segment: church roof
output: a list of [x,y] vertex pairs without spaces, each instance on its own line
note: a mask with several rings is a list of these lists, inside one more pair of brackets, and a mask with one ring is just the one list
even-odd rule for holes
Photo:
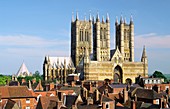
[[27,68],[24,62],[23,62],[21,66],[16,75],[17,77],[22,76],[24,77],[30,75],[30,73]]
[[49,57],[49,59],[51,67],[56,68],[64,68],[64,63],[66,63],[66,68],[73,68],[74,67],[71,57]]

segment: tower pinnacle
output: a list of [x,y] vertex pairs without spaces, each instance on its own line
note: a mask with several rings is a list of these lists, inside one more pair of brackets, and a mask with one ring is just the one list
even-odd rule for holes
[[107,12],[106,18],[106,22],[109,22],[109,14]]
[[144,45],[143,49],[142,58],[147,58],[146,54],[146,50]]
[[118,25],[118,17],[116,16],[115,26],[116,25]]
[[130,24],[133,24],[133,16],[131,14],[130,19]]
[[76,14],[76,20],[79,20],[78,11]]

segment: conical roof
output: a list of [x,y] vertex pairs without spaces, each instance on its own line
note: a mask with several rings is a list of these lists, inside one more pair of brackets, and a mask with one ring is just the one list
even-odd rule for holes
[[22,77],[29,76],[30,74],[30,73],[27,68],[24,62],[23,62],[20,68],[17,73],[17,77],[21,76]]

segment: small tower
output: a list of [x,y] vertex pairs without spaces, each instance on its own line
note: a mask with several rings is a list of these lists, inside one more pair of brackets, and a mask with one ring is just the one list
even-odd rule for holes
[[147,63],[147,58],[145,46],[144,45],[143,50],[141,60],[141,62]]
[[144,76],[149,76],[147,75],[148,73],[148,62],[146,52],[145,46],[144,45],[143,50],[141,60],[141,62],[143,62],[144,67],[143,71],[144,69],[143,74],[144,72]]

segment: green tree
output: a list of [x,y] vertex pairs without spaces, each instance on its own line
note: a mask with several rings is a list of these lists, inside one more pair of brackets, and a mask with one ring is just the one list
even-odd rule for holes
[[163,78],[164,80],[164,82],[168,82],[168,79],[164,76],[162,72],[158,71],[155,71],[152,76],[155,78]]
[[0,85],[4,85],[8,82],[6,81],[10,81],[11,80],[11,76],[9,75],[4,75],[0,74]]
[[36,78],[36,82],[40,81],[39,80],[39,79],[43,80],[42,75],[41,76],[39,71],[36,71],[33,75],[34,78]]

